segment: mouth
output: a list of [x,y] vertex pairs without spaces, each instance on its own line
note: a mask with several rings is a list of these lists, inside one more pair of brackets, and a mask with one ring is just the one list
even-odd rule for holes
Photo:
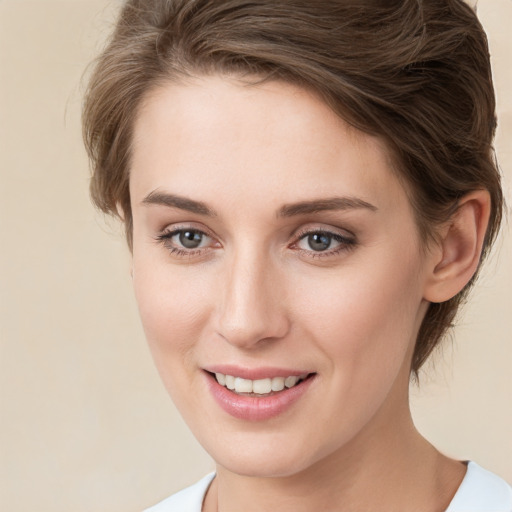
[[300,373],[295,374],[284,371],[261,370],[249,371],[226,367],[225,373],[220,373],[221,368],[204,370],[211,395],[222,410],[237,419],[247,421],[264,421],[282,415],[287,411],[292,409],[294,404],[301,400],[304,395],[308,395],[317,374],[313,373]]
[[291,375],[285,377],[281,376],[270,377],[261,379],[253,380],[231,375],[225,374],[219,372],[213,373],[207,372],[216,378],[217,383],[238,395],[245,396],[259,397],[272,396],[286,389],[290,389],[298,385],[303,381],[313,376],[313,374]]

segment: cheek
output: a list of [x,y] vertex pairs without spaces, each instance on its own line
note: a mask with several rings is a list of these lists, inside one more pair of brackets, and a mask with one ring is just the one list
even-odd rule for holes
[[373,260],[373,265],[368,265],[363,261],[348,268],[341,269],[338,274],[325,278],[314,287],[309,283],[302,283],[301,292],[294,295],[301,301],[297,308],[310,335],[331,362],[333,371],[341,369],[355,381],[357,376],[371,380],[371,376],[388,372],[393,373],[399,368],[411,344],[415,339],[421,302],[421,293],[416,262],[406,255],[396,256],[394,265],[382,258]]
[[158,368],[165,364],[176,366],[183,363],[183,359],[188,357],[193,349],[193,341],[198,339],[205,319],[208,315],[208,302],[205,292],[204,280],[192,274],[191,270],[186,268],[176,269],[167,264],[150,263],[134,259],[134,269],[133,282],[136,299],[147,340]]
[[[410,349],[414,342],[417,328],[416,315],[420,310],[421,297],[416,288],[410,285],[418,279],[414,271],[402,273],[399,280],[383,267],[379,268],[375,266],[359,271],[354,267],[346,274],[325,281],[322,286],[315,286],[315,293],[303,294],[298,307],[307,338],[312,341],[322,356],[323,365],[321,370],[327,390],[324,394],[325,401],[311,428],[313,430],[320,420],[333,435],[327,448],[332,449],[351,438],[368,423],[386,401],[395,385],[401,400],[407,387]],[[310,300],[303,300],[308,295]]]
[[180,411],[191,423],[195,417],[193,411],[201,410],[200,397],[187,392],[198,377],[195,364],[196,358],[197,342],[201,337],[208,314],[208,304],[204,289],[204,280],[193,278],[187,270],[173,268],[167,264],[137,264],[134,260],[134,289],[142,323],[154,363],[165,387]]

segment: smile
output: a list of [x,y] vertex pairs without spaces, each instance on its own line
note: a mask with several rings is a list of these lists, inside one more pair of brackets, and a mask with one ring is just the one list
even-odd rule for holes
[[234,418],[246,421],[264,421],[281,415],[292,408],[294,404],[307,394],[317,377],[317,373],[292,374],[282,370],[274,371],[270,369],[247,370],[226,367],[223,374],[220,367],[214,371],[205,371],[206,382],[212,397],[222,410]]
[[308,377],[308,373],[299,376],[275,377],[252,380],[216,372],[215,377],[220,385],[238,394],[249,395],[269,395],[276,392],[282,392],[285,388],[290,389]]

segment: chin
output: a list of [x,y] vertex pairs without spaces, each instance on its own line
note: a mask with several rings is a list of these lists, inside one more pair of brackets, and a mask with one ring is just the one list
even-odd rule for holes
[[240,457],[235,455],[231,456],[224,454],[222,460],[217,463],[230,472],[241,476],[257,478],[282,478],[292,476],[306,469],[309,465],[285,455],[281,455],[263,458],[261,457]]
[[261,478],[289,477],[305,470],[322,457],[312,449],[314,445],[297,440],[283,439],[282,434],[269,439],[263,439],[259,436],[254,436],[251,440],[246,436],[235,436],[239,439],[231,439],[222,446],[216,439],[213,449],[209,450],[208,445],[204,445],[218,465],[232,473],[243,476]]

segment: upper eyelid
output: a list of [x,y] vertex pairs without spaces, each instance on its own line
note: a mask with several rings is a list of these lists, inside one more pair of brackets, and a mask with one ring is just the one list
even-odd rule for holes
[[178,232],[189,230],[201,233],[211,238],[217,239],[220,237],[217,236],[210,230],[204,226],[199,226],[192,222],[190,223],[181,223],[169,224],[159,231],[158,235],[173,234],[180,233]]
[[356,237],[354,233],[347,229],[343,228],[338,228],[331,226],[314,226],[302,228],[296,230],[293,235],[297,240],[309,234],[318,233],[324,233],[345,238],[350,238],[355,239]]

